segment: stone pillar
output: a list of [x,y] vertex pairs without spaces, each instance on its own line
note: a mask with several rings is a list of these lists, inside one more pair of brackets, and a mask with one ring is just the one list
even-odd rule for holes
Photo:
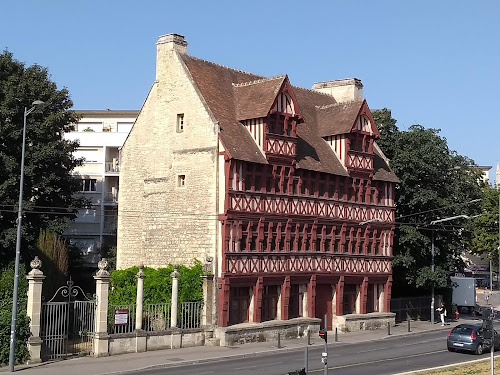
[[109,356],[109,336],[107,330],[108,300],[108,296],[110,275],[107,269],[108,264],[105,258],[98,262],[99,269],[94,277],[96,281],[96,304],[94,328],[93,353],[91,354],[95,357]]
[[214,325],[213,312],[213,300],[214,296],[213,287],[213,275],[209,274],[202,275],[202,284],[204,300],[204,304],[202,310],[202,320],[201,324],[205,327],[211,327]]
[[29,364],[41,362],[41,347],[42,341],[40,337],[40,326],[42,302],[42,287],[45,277],[40,269],[42,262],[37,256],[31,261],[30,265],[32,269],[27,275],[28,285],[27,315],[30,319],[30,326],[31,336],[28,340],[28,349],[30,356]]
[[171,274],[172,280],[172,286],[171,307],[171,328],[173,328],[177,327],[177,322],[178,300],[178,278],[180,275],[178,271],[177,270],[177,265],[175,265],[174,270]]
[[136,275],[137,281],[136,307],[136,321],[135,330],[142,330],[143,310],[143,288],[145,275],[143,271],[144,266],[142,264],[139,266],[139,270]]

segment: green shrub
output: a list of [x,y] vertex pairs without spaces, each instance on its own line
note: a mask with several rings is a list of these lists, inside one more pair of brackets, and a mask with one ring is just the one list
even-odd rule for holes
[[[145,273],[143,298],[144,304],[155,303],[166,303],[171,302],[172,277],[170,276],[174,269],[172,265],[167,266],[169,267],[156,269],[146,267],[142,270]],[[133,267],[123,270],[116,270],[112,272],[110,285],[111,289],[109,295],[109,304],[113,305],[130,304],[135,304],[136,300],[137,286],[137,282],[136,275],[138,271],[138,267]],[[202,277],[203,271],[201,262],[195,260],[192,267],[183,266],[183,265],[178,266],[179,278],[179,302],[195,302],[203,300],[202,281]]]
[[[1,271],[0,278],[0,364],[5,364],[9,362],[10,342],[10,333],[12,313],[13,286],[14,278],[14,264]],[[27,341],[30,336],[29,319],[26,313],[27,295],[28,283],[26,279],[26,274],[24,266],[22,264],[19,271],[18,288],[18,304],[17,309],[16,332],[15,358],[17,363],[24,363],[29,359],[29,355],[27,347]]]

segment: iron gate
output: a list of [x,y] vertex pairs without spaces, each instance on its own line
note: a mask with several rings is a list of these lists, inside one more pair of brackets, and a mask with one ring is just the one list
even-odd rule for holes
[[75,286],[70,277],[65,286],[60,287],[49,301],[42,304],[42,310],[40,332],[40,336],[42,340],[42,350],[41,354],[43,360],[59,359],[74,355],[83,355],[92,352],[92,342],[94,330],[95,302],[87,298],[82,290],[79,286]]

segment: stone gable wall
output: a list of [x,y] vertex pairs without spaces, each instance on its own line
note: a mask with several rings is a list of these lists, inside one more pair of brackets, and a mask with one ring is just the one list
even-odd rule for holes
[[[176,52],[158,44],[157,79],[123,148],[121,159],[118,235],[117,268],[122,269],[143,263],[147,267],[162,267],[170,263],[191,264],[194,258],[204,262],[207,256],[214,258],[217,240],[217,200],[218,128],[203,104]],[[177,132],[177,114],[184,114],[184,132]],[[178,175],[185,175],[185,186],[178,187]]]

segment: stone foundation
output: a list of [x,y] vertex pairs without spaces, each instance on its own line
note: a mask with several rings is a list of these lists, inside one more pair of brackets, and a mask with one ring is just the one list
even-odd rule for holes
[[388,322],[391,326],[395,326],[395,313],[369,313],[367,314],[351,314],[340,316],[334,316],[332,328],[337,328],[340,333],[352,332],[366,330],[373,330],[386,327]]

